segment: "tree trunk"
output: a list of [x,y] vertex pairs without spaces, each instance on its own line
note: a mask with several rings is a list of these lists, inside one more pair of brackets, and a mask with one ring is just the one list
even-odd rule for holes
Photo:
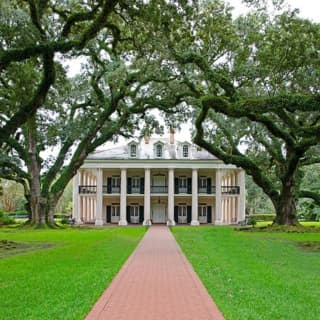
[[275,204],[276,214],[275,223],[281,225],[297,225],[298,223],[296,212],[296,203],[295,188],[294,177],[290,177],[283,185],[280,196],[278,200]]

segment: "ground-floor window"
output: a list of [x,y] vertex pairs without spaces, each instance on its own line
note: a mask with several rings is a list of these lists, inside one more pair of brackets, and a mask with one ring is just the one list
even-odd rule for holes
[[187,223],[187,206],[185,205],[179,205],[178,208],[178,223]]
[[138,223],[139,221],[139,206],[137,205],[131,205],[130,208],[130,221],[133,223]]
[[200,205],[198,208],[198,214],[199,222],[202,223],[207,223],[207,206],[205,205]]
[[113,204],[111,207],[111,222],[114,223],[119,222],[120,218],[120,205],[118,204]]

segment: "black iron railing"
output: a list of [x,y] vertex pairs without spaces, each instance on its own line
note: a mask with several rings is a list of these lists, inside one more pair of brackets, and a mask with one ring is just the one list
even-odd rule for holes
[[79,188],[79,194],[95,194],[97,191],[97,186],[93,185],[80,185]]
[[240,194],[240,187],[238,186],[221,186],[221,193],[224,194]]
[[107,186],[103,186],[103,193],[111,194],[115,194],[120,193],[120,186],[113,186],[105,185]]

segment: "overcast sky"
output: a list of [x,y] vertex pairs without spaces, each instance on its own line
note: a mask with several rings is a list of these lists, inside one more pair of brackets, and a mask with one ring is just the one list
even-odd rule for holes
[[[290,5],[292,9],[297,8],[300,10],[300,15],[305,18],[309,18],[315,22],[320,22],[320,1],[318,0],[289,0],[285,1]],[[245,6],[243,5],[241,0],[228,0],[228,1],[235,9],[235,11],[240,13],[245,12]]]

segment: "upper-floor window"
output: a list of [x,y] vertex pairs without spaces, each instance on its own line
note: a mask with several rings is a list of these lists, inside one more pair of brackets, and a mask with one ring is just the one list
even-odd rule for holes
[[131,144],[133,145],[130,145],[130,157],[135,158],[137,157],[137,146],[135,144]]
[[163,146],[161,144],[157,144],[156,147],[156,157],[158,158],[162,158],[163,156]]
[[189,157],[189,147],[186,143],[184,146],[183,144],[182,153],[183,157],[185,158]]

